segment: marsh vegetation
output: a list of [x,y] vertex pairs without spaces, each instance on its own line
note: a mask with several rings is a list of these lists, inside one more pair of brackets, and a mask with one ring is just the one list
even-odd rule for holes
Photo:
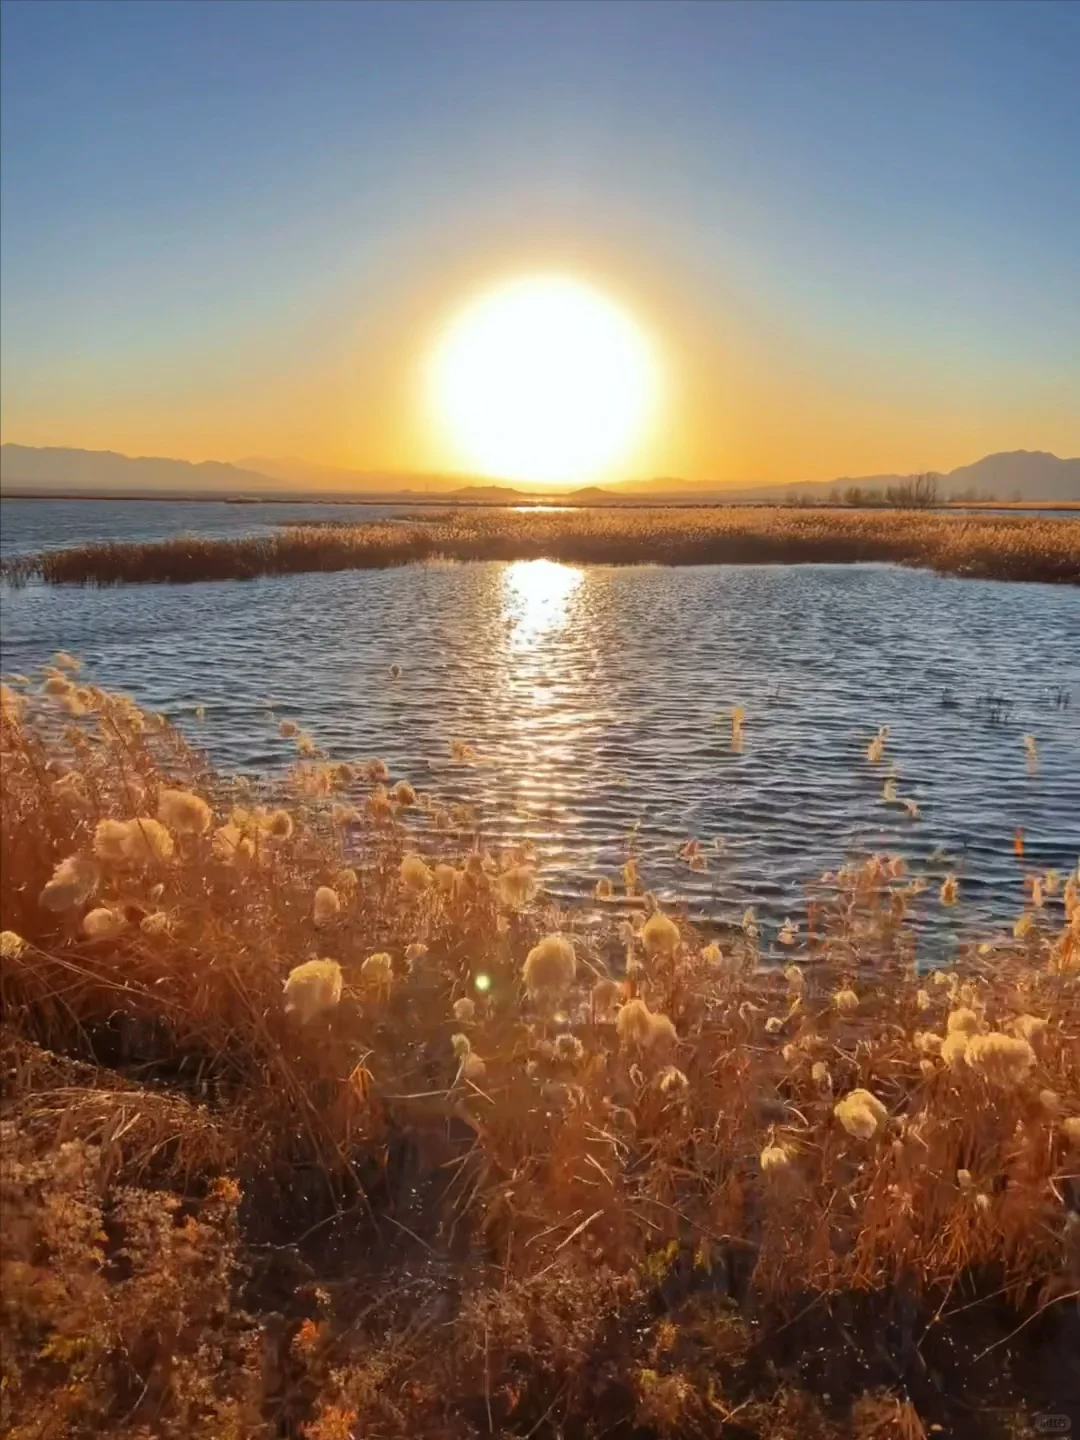
[[1070,519],[1008,515],[963,515],[918,509],[877,511],[726,506],[685,509],[621,508],[547,510],[533,509],[460,508],[389,522],[288,527],[272,534],[227,538],[184,536],[148,542],[101,542],[14,556],[4,562],[1,574],[15,585],[36,578],[52,584],[174,583],[390,566],[441,558],[460,560],[517,560],[541,558],[581,564],[659,563],[668,565],[891,562],[965,576],[1080,584],[1080,527]]
[[[784,927],[785,965],[763,966],[755,914],[705,938],[652,896],[631,835],[621,867],[595,877],[601,927],[553,904],[528,846],[489,853],[470,813],[395,777],[378,757],[331,761],[297,722],[282,722],[296,765],[274,788],[217,774],[165,720],[83,681],[74,658],[61,655],[43,676],[4,688],[0,905],[4,1058],[3,1423],[9,1435],[431,1436],[542,1435],[859,1437],[1020,1434],[1031,1412],[1065,1408],[1075,1376],[1080,1268],[1080,879],[1032,867],[1017,843],[1015,919],[1001,933],[972,936],[948,970],[925,971],[908,917],[928,881],[893,855],[872,855],[835,873],[804,921]],[[962,908],[964,886],[949,875],[931,893],[934,904]]]

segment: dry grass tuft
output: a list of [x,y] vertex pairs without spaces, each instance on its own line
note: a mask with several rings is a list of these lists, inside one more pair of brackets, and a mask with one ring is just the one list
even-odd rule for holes
[[[82,714],[57,722],[57,696],[17,684],[0,717],[0,994],[3,1050],[0,1423],[11,1436],[381,1436],[580,1435],[800,1437],[1007,1433],[1004,1416],[1054,1410],[1055,1386],[1074,1350],[1080,1145],[1080,906],[1075,875],[1045,889],[1024,936],[964,947],[953,971],[919,976],[909,879],[885,856],[844,867],[808,925],[791,926],[783,970],[764,968],[754,914],[710,944],[655,907],[638,934],[557,910],[519,854],[487,857],[474,830],[408,829],[384,768],[354,764],[313,787],[310,756],[273,795],[213,775],[177,732],[122,699],[86,686]],[[348,827],[334,820],[338,783],[357,803]]]

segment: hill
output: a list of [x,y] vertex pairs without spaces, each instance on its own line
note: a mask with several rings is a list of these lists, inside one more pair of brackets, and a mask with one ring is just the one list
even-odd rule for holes
[[[764,485],[717,481],[687,481],[669,477],[588,486],[566,492],[540,486],[526,489],[490,482],[463,483],[462,476],[359,471],[314,464],[300,460],[251,457],[236,463],[209,461],[199,463],[159,457],[129,457],[116,452],[6,444],[0,447],[0,483],[4,490],[214,496],[255,495],[354,498],[380,496],[443,498],[490,503],[513,503],[543,495],[580,505],[617,503],[621,499],[750,501],[825,500],[856,487],[865,491],[884,491],[910,477],[894,474],[838,478],[830,481]],[[1022,450],[988,455],[939,477],[941,499],[959,497],[1034,502],[1080,502],[1080,458],[1060,458],[1047,452]]]
[[6,443],[0,449],[0,481],[5,489],[21,488],[96,492],[109,491],[165,491],[181,493],[229,493],[255,490],[272,492],[280,487],[268,476],[223,462],[211,461],[197,463],[158,457],[129,457],[116,452],[54,447],[38,448]]
[[[1060,458],[1047,452],[1022,450],[992,454],[939,476],[939,492],[942,499],[976,497],[1004,501],[1080,501],[1080,458]],[[884,491],[911,478],[907,475],[893,473],[864,476],[843,476],[830,481],[764,485],[733,482],[688,482],[669,477],[620,484],[611,488],[615,495],[642,497],[768,501],[824,499],[856,487],[866,491]]]

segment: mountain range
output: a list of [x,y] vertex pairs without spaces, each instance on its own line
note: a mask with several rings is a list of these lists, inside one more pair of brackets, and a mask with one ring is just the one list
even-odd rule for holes
[[[116,452],[6,444],[0,447],[0,490],[11,492],[170,495],[366,498],[373,496],[462,499],[484,502],[527,499],[544,491],[485,482],[464,484],[461,476],[387,473],[341,469],[297,460],[251,457],[233,463],[124,456]],[[939,477],[941,498],[981,498],[1005,501],[1080,502],[1080,458],[1060,458],[1046,452],[1020,450],[989,455]],[[557,492],[558,498],[581,504],[615,503],[623,499],[759,500],[822,499],[856,488],[883,491],[910,478],[896,473],[859,477],[840,477],[832,481],[761,485],[660,477]]]

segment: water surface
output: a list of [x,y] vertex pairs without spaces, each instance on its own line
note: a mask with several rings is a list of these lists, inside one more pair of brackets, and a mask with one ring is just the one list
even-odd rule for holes
[[[4,593],[0,637],[4,669],[28,671],[62,647],[84,657],[89,676],[171,716],[220,766],[259,773],[285,767],[295,752],[276,732],[280,717],[300,719],[334,758],[382,755],[394,774],[449,797],[479,803],[488,840],[533,839],[553,893],[579,896],[622,864],[635,825],[644,876],[658,893],[686,897],[692,914],[727,920],[753,903],[771,928],[803,910],[803,882],[873,850],[898,851],[934,876],[956,869],[967,905],[949,913],[926,896],[926,914],[940,941],[953,925],[1010,920],[1023,904],[1022,872],[1013,850],[1014,830],[1025,831],[1027,864],[1068,870],[1080,849],[1080,593],[1072,588],[969,580],[885,566],[582,567],[532,562],[456,564],[104,590],[32,586]],[[5,506],[5,543],[38,543],[64,502],[25,503],[28,527]],[[210,524],[240,526],[284,517],[285,506],[216,506]],[[170,506],[142,504],[126,523],[192,527],[202,514],[157,518]],[[708,871],[694,873],[675,853],[690,835],[707,842]],[[892,772],[898,793],[918,802],[919,818],[882,799],[883,781]],[[884,760],[870,765],[865,746],[879,725],[890,726]],[[744,749],[731,749],[731,706],[746,711]],[[451,739],[474,744],[484,763],[453,763]],[[1024,734],[1037,737],[1039,766],[1026,763]]]

